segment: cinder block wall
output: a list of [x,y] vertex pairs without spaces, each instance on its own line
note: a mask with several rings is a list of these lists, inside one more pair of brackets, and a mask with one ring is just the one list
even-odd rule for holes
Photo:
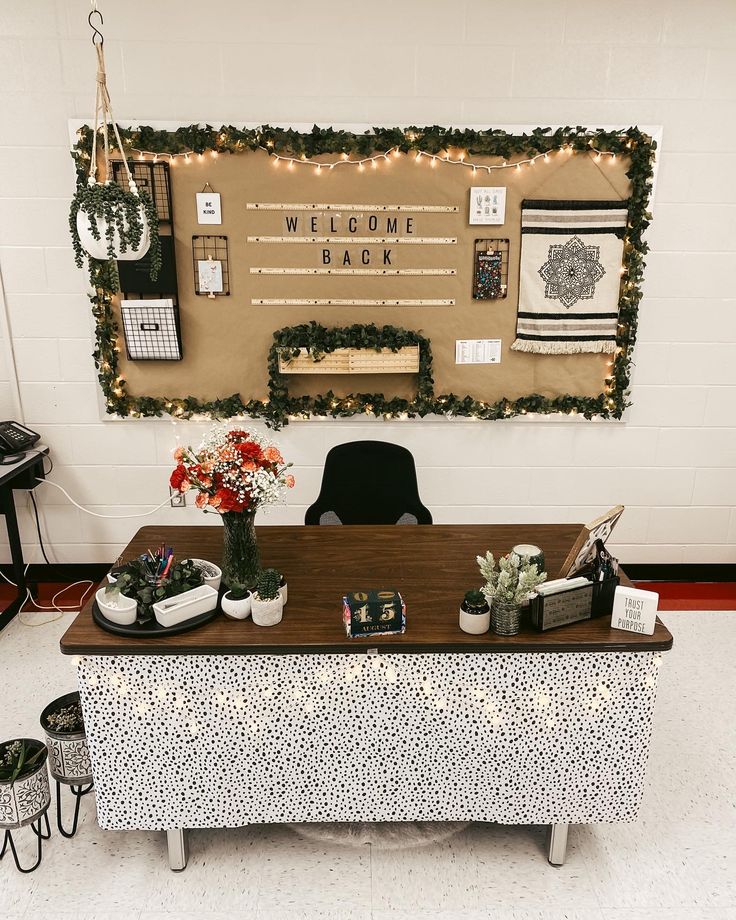
[[[439,522],[585,521],[619,500],[629,507],[616,532],[616,549],[626,562],[724,562],[736,560],[736,294],[736,6],[728,0],[702,0],[697,9],[682,0],[592,0],[492,2],[485,0],[422,0],[260,4],[223,0],[205,9],[193,0],[103,2],[109,82],[118,119],[223,122],[417,124],[662,124],[664,137],[632,401],[625,424],[484,423],[305,423],[292,425],[278,437],[286,456],[295,461],[298,484],[287,507],[271,510],[262,523],[298,522],[317,493],[325,451],[343,440],[376,436],[405,444],[416,456],[423,499]],[[88,0],[6,0],[0,6],[0,265],[8,306],[24,418],[52,446],[56,479],[93,510],[117,515],[147,509],[163,499],[175,439],[199,438],[203,426],[160,422],[101,422],[91,353],[91,327],[84,276],[74,268],[67,230],[67,208],[74,181],[67,139],[67,118],[91,118],[95,67],[86,21]],[[142,522],[212,523],[193,509],[161,511],[149,519],[108,521],[87,517],[49,489],[41,493],[45,531],[56,561],[111,561]],[[0,367],[0,408],[3,418],[14,416],[10,367]],[[22,513],[29,560],[39,560],[30,516]]]

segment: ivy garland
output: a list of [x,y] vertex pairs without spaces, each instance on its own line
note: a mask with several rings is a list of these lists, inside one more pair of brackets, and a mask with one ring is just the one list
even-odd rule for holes
[[[367,157],[397,148],[404,153],[421,150],[434,155],[460,147],[467,155],[505,158],[528,157],[568,147],[577,152],[598,151],[626,156],[631,189],[627,235],[625,239],[616,354],[605,392],[593,397],[566,395],[551,398],[538,394],[490,403],[452,393],[435,395],[432,388],[430,343],[416,332],[389,326],[358,325],[329,330],[315,323],[278,330],[269,355],[270,398],[244,402],[238,394],[206,402],[193,397],[136,397],[127,393],[125,380],[118,374],[118,331],[111,305],[117,277],[115,263],[89,259],[90,280],[96,292],[90,297],[95,317],[97,345],[94,356],[109,413],[125,417],[173,415],[184,419],[197,415],[224,418],[240,415],[264,419],[275,428],[288,423],[289,416],[351,416],[364,412],[386,417],[436,414],[492,420],[530,413],[578,413],[586,417],[621,418],[628,401],[631,368],[647,243],[642,238],[652,218],[648,208],[651,190],[656,143],[635,126],[621,131],[590,130],[583,127],[537,128],[528,134],[515,135],[496,129],[477,131],[438,127],[376,128],[363,135],[316,126],[307,133],[267,126],[250,129],[193,125],[162,132],[148,127],[118,128],[129,157],[135,149],[170,156],[190,152],[234,153],[265,148],[271,155],[309,158],[325,154]],[[352,394],[343,398],[328,393],[315,398],[290,396],[283,375],[278,373],[278,350],[308,347],[313,355],[343,346],[399,348],[404,344],[420,344],[419,390],[413,400],[387,399],[381,394]],[[85,178],[92,150],[92,128],[84,126],[72,151],[79,178]]]
[[[269,352],[268,362],[269,376],[269,399],[265,414],[270,423],[279,426],[290,417],[334,417],[368,413],[390,417],[423,417],[433,411],[434,399],[431,346],[429,340],[416,332],[388,325],[379,328],[373,324],[356,324],[346,327],[328,329],[312,320],[310,323],[287,327],[274,332],[274,343]],[[394,351],[409,345],[419,345],[419,369],[416,395],[411,401],[396,397],[388,400],[381,394],[352,394],[346,397],[336,396],[332,391],[313,397],[291,397],[288,388],[287,377],[279,371],[279,356],[288,359],[298,357],[304,349],[316,363],[338,348],[387,349]]]

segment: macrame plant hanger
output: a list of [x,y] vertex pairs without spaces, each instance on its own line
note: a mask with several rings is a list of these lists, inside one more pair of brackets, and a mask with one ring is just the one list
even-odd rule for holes
[[98,134],[102,133],[104,157],[104,185],[112,184],[112,172],[110,161],[109,130],[111,125],[127,178],[130,191],[137,196],[138,190],[129,167],[112,109],[109,92],[107,87],[104,54],[104,36],[93,22],[93,17],[97,17],[100,27],[105,22],[97,7],[97,0],[92,0],[92,9],[87,18],[93,33],[91,39],[96,52],[97,62],[95,111],[94,128],[92,138],[92,148],[88,183],[91,187],[97,183],[97,142]]

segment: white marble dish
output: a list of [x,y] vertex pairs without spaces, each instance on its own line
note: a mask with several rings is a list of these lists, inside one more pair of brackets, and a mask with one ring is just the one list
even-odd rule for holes
[[153,605],[154,616],[159,624],[164,627],[172,626],[214,610],[217,604],[218,592],[206,583],[196,588],[192,589],[174,597],[167,598]]

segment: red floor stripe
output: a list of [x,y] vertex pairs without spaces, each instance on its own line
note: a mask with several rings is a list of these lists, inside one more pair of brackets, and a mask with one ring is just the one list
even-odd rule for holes
[[736,610],[736,582],[697,583],[683,582],[654,582],[640,581],[635,583],[636,587],[646,590],[654,591],[659,594],[659,609],[664,611],[691,610]]

